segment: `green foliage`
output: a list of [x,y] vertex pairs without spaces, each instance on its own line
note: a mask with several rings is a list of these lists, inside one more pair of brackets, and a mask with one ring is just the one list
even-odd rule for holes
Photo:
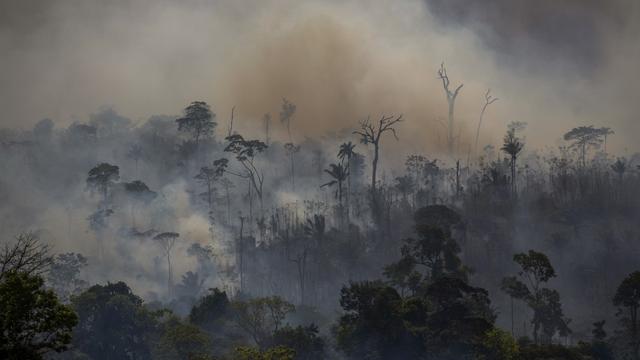
[[555,344],[537,345],[530,344],[532,345],[520,345],[520,353],[519,360],[583,360],[588,359],[588,354],[582,349],[578,347],[567,347]]
[[294,350],[296,355],[295,360],[321,360],[325,358],[324,350],[325,344],[323,339],[318,336],[318,328],[314,325],[292,327],[288,325],[275,331],[271,342],[273,347],[285,347]]
[[72,298],[72,304],[79,317],[79,322],[74,330],[73,339],[74,346],[95,360],[122,359],[132,358],[141,359],[148,359],[151,355],[152,342],[158,335],[160,331],[159,318],[163,312],[152,312],[145,307],[142,299],[132,293],[131,289],[123,282],[95,285],[79,295]]
[[519,354],[520,350],[518,342],[508,333],[498,328],[493,328],[487,332],[482,340],[482,344],[483,350],[479,357],[479,360],[516,360],[520,359]]
[[9,271],[0,282],[0,358],[17,360],[26,359],[41,359],[45,353],[54,351],[59,352],[66,349],[71,340],[71,333],[78,320],[76,315],[70,307],[60,304],[54,292],[44,288],[44,280],[39,276],[21,272]]
[[155,352],[154,359],[162,360],[205,359],[209,357],[209,339],[206,333],[196,326],[183,322],[176,318],[172,318],[163,325],[164,329]]
[[262,351],[258,349],[250,347],[237,347],[234,352],[233,356],[233,360],[295,360],[295,351],[291,349],[281,346],[277,346],[279,347],[272,348]]

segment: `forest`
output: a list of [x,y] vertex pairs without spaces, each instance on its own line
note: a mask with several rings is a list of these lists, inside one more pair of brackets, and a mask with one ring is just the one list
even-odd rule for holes
[[[5,358],[106,359],[468,359],[608,359],[639,356],[640,273],[637,268],[640,155],[626,158],[607,153],[605,141],[616,133],[607,127],[581,126],[565,132],[566,145],[548,153],[525,149],[526,123],[509,123],[499,149],[487,144],[475,156],[450,162],[422,154],[407,154],[401,171],[392,174],[377,166],[386,143],[402,136],[395,127],[405,120],[401,114],[367,118],[329,139],[306,139],[295,143],[290,129],[296,126],[296,104],[283,97],[279,114],[264,116],[263,137],[248,138],[233,129],[234,118],[220,119],[207,102],[193,101],[180,116],[153,116],[138,127],[111,109],[101,110],[85,122],[59,129],[50,118],[38,122],[31,131],[2,131],[2,167],[13,171],[3,174],[2,201],[17,206],[25,198],[11,187],[27,187],[32,193],[20,212],[4,212],[3,227],[16,228],[14,238],[6,240],[0,257],[2,353]],[[86,252],[58,252],[46,242],[47,229],[31,230],[21,212],[29,211],[36,217],[48,217],[42,203],[63,203],[65,213],[56,220],[69,237],[82,236]],[[445,95],[455,100],[446,72],[444,65],[438,71]],[[285,139],[272,138],[268,130],[278,125],[284,129]],[[485,109],[494,99],[487,93]]]
[[183,1],[9,0],[0,3],[0,359],[21,360],[582,360],[640,360],[640,149],[637,142],[640,7],[627,0],[595,1],[448,0],[358,1],[311,0]]

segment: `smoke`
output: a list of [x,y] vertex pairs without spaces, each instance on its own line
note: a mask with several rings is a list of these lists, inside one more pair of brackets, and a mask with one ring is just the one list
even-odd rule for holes
[[282,96],[297,104],[299,110],[291,125],[296,138],[357,126],[357,121],[370,115],[374,120],[382,114],[404,114],[406,121],[398,128],[403,143],[387,142],[391,150],[433,152],[443,148],[446,101],[435,71],[444,60],[453,84],[465,83],[455,109],[460,153],[466,153],[473,140],[484,93],[488,87],[500,100],[487,111],[481,143],[499,143],[506,124],[513,120],[529,122],[527,138],[531,146],[554,145],[570,127],[586,124],[611,127],[617,132],[612,149],[620,151],[631,144],[632,135],[640,129],[635,119],[636,110],[638,42],[637,33],[638,5],[631,1],[546,2],[532,9],[526,1],[512,2],[434,1],[278,1],[119,1],[111,2],[68,0],[56,1],[3,1],[0,47],[3,51],[0,78],[0,106],[3,110],[2,125],[29,127],[42,117],[50,117],[63,124],[82,119],[106,103],[138,121],[153,113],[176,113],[192,100],[200,99],[211,102],[223,127],[235,105],[239,129],[262,137],[262,114],[270,112],[273,118],[272,128],[283,136],[277,119]]

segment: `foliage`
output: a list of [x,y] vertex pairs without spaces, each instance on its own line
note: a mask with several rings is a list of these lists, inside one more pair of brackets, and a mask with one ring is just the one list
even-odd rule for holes
[[539,335],[542,330],[542,343],[550,343],[553,336],[557,333],[561,336],[567,336],[571,331],[568,326],[569,320],[564,317],[559,292],[540,286],[556,276],[555,271],[548,258],[545,254],[530,249],[527,253],[514,254],[513,260],[522,268],[518,273],[519,278],[513,277],[505,277],[502,281],[501,289],[513,298],[524,301],[533,311],[533,317],[532,321],[533,327],[534,343],[539,345]]
[[69,299],[70,296],[76,294],[87,286],[87,282],[78,278],[81,269],[87,266],[87,258],[80,254],[72,253],[64,253],[56,255],[50,267],[50,269],[47,275],[47,282],[54,290],[61,299],[65,301]]
[[206,102],[200,101],[194,101],[184,109],[184,117],[176,119],[176,123],[178,124],[178,130],[190,134],[197,147],[201,139],[206,139],[211,137],[217,124],[214,120],[216,115],[211,111],[209,106]]
[[260,348],[264,348],[269,342],[273,333],[279,329],[283,321],[288,314],[295,310],[295,307],[278,296],[249,299],[245,301],[240,300],[236,300],[231,303],[237,324],[247,333]]
[[156,354],[153,358],[163,360],[202,359],[208,358],[210,342],[206,333],[196,326],[183,322],[176,318],[170,318],[163,326],[164,328],[157,347],[155,350]]
[[66,350],[71,340],[71,333],[78,320],[76,315],[70,307],[60,304],[54,292],[44,288],[44,281],[40,276],[11,270],[0,281],[0,358],[16,360],[25,359],[41,359],[45,353],[54,351],[58,352]]
[[210,293],[202,297],[192,308],[189,315],[189,321],[194,324],[208,330],[217,329],[228,314],[230,310],[230,303],[225,292],[221,291],[218,288],[210,289]]
[[123,282],[105,284],[103,285],[95,285],[79,295],[72,298],[72,304],[79,317],[79,321],[73,332],[73,345],[93,359],[98,360],[137,358],[135,359],[150,359],[153,341],[158,335],[160,331],[159,317],[163,314],[159,312],[152,312],[145,307],[141,298],[132,293],[131,289]]
[[271,342],[273,347],[284,347],[289,348],[295,351],[295,360],[323,360],[326,356],[324,352],[325,344],[324,340],[318,336],[318,327],[312,324],[308,326],[302,326],[292,327],[287,325],[275,331]]
[[260,350],[255,348],[243,346],[241,347],[237,347],[234,352],[233,357],[234,360],[292,360],[296,359],[294,350],[281,346],[264,350]]
[[493,328],[486,333],[482,341],[482,345],[483,349],[479,359],[484,360],[518,360],[520,351],[518,342],[508,333],[498,328]]

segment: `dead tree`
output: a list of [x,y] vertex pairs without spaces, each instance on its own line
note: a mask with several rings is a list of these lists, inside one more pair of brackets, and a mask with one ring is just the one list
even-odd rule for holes
[[379,158],[380,143],[382,135],[386,132],[391,132],[397,141],[398,139],[395,128],[393,126],[402,120],[402,115],[395,117],[382,115],[377,124],[372,123],[369,117],[366,119],[360,122],[360,129],[353,132],[355,134],[360,135],[362,143],[366,145],[373,144],[374,148],[374,153],[372,161],[371,194],[372,207],[374,218],[378,220],[379,212],[379,207],[377,189],[377,170]]
[[484,114],[488,106],[498,100],[499,99],[490,95],[490,89],[488,89],[484,96],[484,104],[483,104],[479,119],[476,135],[475,139],[474,156],[477,154],[477,150],[480,130]]
[[447,98],[448,106],[448,116],[447,139],[447,143],[449,154],[452,155],[454,148],[454,111],[455,101],[463,85],[462,83],[452,92],[449,87],[450,83],[446,70],[443,62],[438,72],[438,78],[442,80],[443,88],[445,92]]

